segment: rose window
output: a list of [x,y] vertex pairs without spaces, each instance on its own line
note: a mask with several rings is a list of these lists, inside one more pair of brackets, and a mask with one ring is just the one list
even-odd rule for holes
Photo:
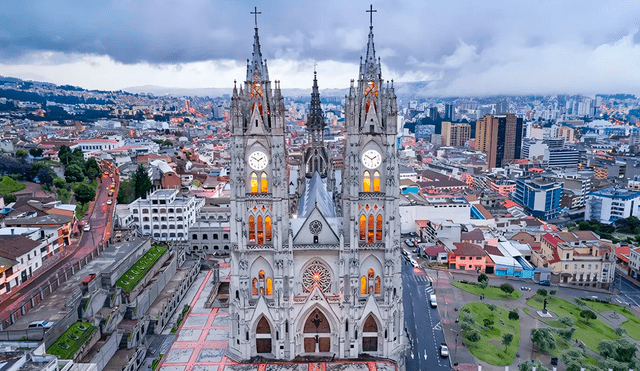
[[326,266],[322,263],[318,261],[314,261],[307,267],[303,274],[302,280],[303,288],[304,292],[311,292],[316,285],[323,292],[329,292],[331,285],[331,276],[329,271]]

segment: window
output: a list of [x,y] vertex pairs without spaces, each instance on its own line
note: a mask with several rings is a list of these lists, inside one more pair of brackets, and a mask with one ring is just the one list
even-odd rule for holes
[[258,179],[256,174],[252,172],[250,182],[251,193],[257,193],[258,191]]
[[371,294],[371,293],[380,294],[381,290],[381,281],[380,276],[375,276],[375,271],[371,268],[367,271],[367,276],[362,276],[361,279],[361,291],[360,289],[362,295]]
[[373,192],[380,192],[380,173],[377,171],[374,172],[373,187]]
[[371,182],[370,175],[369,171],[365,171],[363,175],[363,191],[366,192],[370,192],[371,190]]
[[369,215],[368,231],[367,236],[367,242],[369,243],[373,243],[374,241],[374,217],[373,215]]
[[366,236],[366,217],[363,215],[361,215],[360,220],[359,226],[360,232],[360,240],[363,241],[365,240]]
[[147,209],[142,209],[142,213],[148,214],[149,212],[149,210]]
[[153,213],[158,213],[158,209],[155,208],[153,209],[152,210]]
[[198,238],[197,234],[193,234],[192,237],[193,240],[197,240]]
[[223,234],[223,238],[224,240],[228,240],[229,238],[229,234],[225,234],[227,233]]
[[136,210],[135,208],[133,211],[134,214],[137,214],[138,212],[137,208]]
[[203,234],[202,236],[202,240],[208,240],[208,235],[207,234]]
[[267,193],[268,191],[268,186],[267,175],[264,171],[261,175],[261,183],[260,192],[263,193]]
[[376,241],[382,241],[382,225],[383,227],[382,215],[380,214],[378,214],[376,218]]
[[568,266],[570,265],[566,264],[565,265],[564,269],[568,269]]
[[270,216],[266,216],[265,219],[265,239],[270,242],[272,238],[272,234],[271,231],[272,230],[271,225],[271,220]]
[[258,244],[264,244],[264,237],[263,224],[263,220],[262,216],[258,216],[257,221],[257,229],[256,227],[257,232]]
[[249,240],[253,242],[255,242],[256,238],[255,237],[255,220],[253,216],[250,216],[249,219]]
[[273,283],[271,277],[265,277],[265,270],[260,270],[257,278],[254,277],[252,281],[252,295],[256,296],[260,294],[271,296],[273,293]]
[[216,240],[218,239],[218,234],[214,233],[213,235],[213,239]]

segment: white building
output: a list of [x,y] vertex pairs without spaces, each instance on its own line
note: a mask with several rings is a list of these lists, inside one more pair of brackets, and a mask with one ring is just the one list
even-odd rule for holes
[[46,259],[48,248],[54,245],[57,250],[58,246],[58,237],[57,233],[48,233],[44,230],[39,228],[9,227],[0,229],[0,295],[10,291],[23,283],[33,275],[33,272],[42,267],[43,257]]
[[[139,198],[129,205],[129,212],[133,215],[132,219],[135,226],[142,235],[152,236],[154,240],[161,241],[187,241],[189,228],[195,223],[197,213],[204,204],[205,200],[202,198],[180,196],[178,189],[159,189],[148,195],[146,199]],[[118,218],[122,220],[127,220],[127,215],[119,215]]]
[[72,149],[79,148],[86,153],[107,151],[108,150],[112,150],[116,148],[122,147],[124,143],[122,141],[114,139],[105,139],[97,138],[95,139],[84,139],[75,141],[74,145],[70,147]]
[[640,277],[640,246],[639,248],[635,248],[630,250],[629,263],[629,275],[633,278],[639,281]]
[[409,233],[415,231],[415,220],[427,219],[433,222],[444,222],[448,220],[454,221],[459,224],[466,224],[471,223],[471,204],[465,199],[461,197],[441,196],[437,196],[425,198],[417,194],[410,193],[400,196],[399,208],[402,233]]
[[640,217],[640,191],[636,191],[620,188],[612,187],[589,193],[586,203],[585,216],[585,220],[595,220],[604,223],[609,224],[618,219],[623,219],[631,216]]

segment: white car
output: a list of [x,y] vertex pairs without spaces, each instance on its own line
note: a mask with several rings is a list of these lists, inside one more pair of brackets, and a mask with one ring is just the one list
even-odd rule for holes
[[91,226],[88,222],[84,227],[83,230],[86,231],[90,231]]
[[40,321],[36,321],[29,324],[28,328],[40,328],[47,329],[51,328],[54,324],[53,322],[49,322],[42,320]]
[[410,261],[412,265],[414,268],[418,268],[419,266],[416,260],[412,259],[410,259]]
[[112,204],[112,200],[110,199],[109,200],[108,199],[106,203],[108,204],[106,205],[111,205]]
[[449,355],[449,351],[447,346],[446,343],[441,343],[440,348],[440,356],[444,358],[448,357]]

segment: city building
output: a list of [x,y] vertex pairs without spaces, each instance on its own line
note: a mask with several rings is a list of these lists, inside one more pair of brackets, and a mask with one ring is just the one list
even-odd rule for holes
[[638,248],[633,248],[630,250],[629,259],[629,275],[633,278],[637,280],[640,280],[640,247],[636,247]]
[[505,166],[514,159],[519,159],[521,154],[521,150],[523,126],[523,122],[522,118],[518,118],[513,114],[502,114],[500,115],[486,115],[476,121],[476,128],[475,149],[485,152],[487,156],[487,163],[490,168]]
[[450,121],[454,120],[454,116],[455,112],[453,104],[449,103],[445,103],[444,108],[444,118],[442,118],[446,121]]
[[366,56],[361,64],[356,86],[352,84],[345,103],[345,129],[344,167],[341,173],[341,189],[336,188],[333,168],[324,155],[325,144],[317,80],[314,76],[310,110],[306,125],[313,139],[299,158],[298,186],[290,187],[291,176],[286,166],[285,113],[279,81],[272,86],[262,55],[256,26],[252,53],[242,90],[234,87],[230,111],[230,121],[232,125],[230,180],[231,192],[231,258],[228,355],[239,360],[248,360],[259,355],[286,361],[301,356],[332,354],[338,359],[355,358],[364,354],[391,359],[403,367],[405,343],[401,272],[399,249],[394,249],[400,239],[400,219],[398,210],[397,104],[393,86],[382,79],[380,60],[375,57],[372,26],[369,33]]
[[467,123],[452,123],[447,121],[443,121],[441,130],[442,136],[442,142],[444,146],[450,146],[459,147],[463,146],[470,140],[471,134],[471,126]]
[[224,255],[229,254],[230,246],[230,207],[210,206],[203,206],[198,212],[196,220],[189,229],[189,241],[187,245],[191,252],[201,252],[205,254],[209,254]]
[[[178,189],[158,189],[148,195],[146,199],[140,198],[129,204],[128,212],[132,215],[133,224],[140,234],[144,236],[151,236],[154,240],[161,241],[187,241],[189,229],[196,220],[196,216],[204,204],[205,199],[192,196],[188,197],[180,195]],[[126,220],[122,215],[118,215],[119,220]]]
[[640,191],[636,191],[620,188],[610,187],[589,193],[586,201],[585,216],[585,220],[594,220],[603,223],[609,224],[619,219],[627,218],[631,216],[640,217]]
[[520,178],[516,179],[516,187],[515,191],[512,195],[512,200],[518,204],[524,207],[525,211],[537,218],[544,220],[552,219],[557,217],[560,211],[560,204],[562,196],[563,183],[555,181],[554,179],[542,177],[529,177],[527,178]]
[[486,273],[493,274],[495,265],[485,250],[481,246],[471,243],[459,242],[452,244],[456,247],[449,254],[448,265],[450,269],[475,271],[477,273]]

